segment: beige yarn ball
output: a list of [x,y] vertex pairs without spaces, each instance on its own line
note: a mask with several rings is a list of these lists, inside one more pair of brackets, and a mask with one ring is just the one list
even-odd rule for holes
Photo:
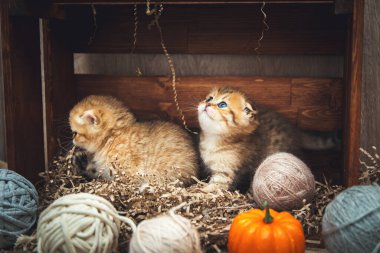
[[251,187],[254,199],[257,204],[262,205],[264,201],[268,201],[269,206],[273,209],[281,211],[288,211],[300,208],[304,205],[304,199],[307,203],[312,200],[315,193],[315,182],[314,177],[307,165],[294,155],[284,152],[280,152],[269,156],[260,164],[255,173]]
[[37,245],[39,253],[49,253],[53,252],[70,253],[101,253],[114,252],[118,246],[118,238],[120,230],[120,221],[126,222],[135,230],[136,226],[131,220],[125,217],[119,216],[112,204],[105,199],[96,195],[85,193],[73,194],[64,196],[56,200],[46,209],[41,213],[37,229]]
[[174,213],[178,209],[184,205],[179,206],[170,210],[168,214],[159,216],[151,219],[145,220],[138,224],[137,228],[131,239],[130,243],[129,252],[134,253],[201,253],[200,241],[198,231],[192,227],[190,220]]

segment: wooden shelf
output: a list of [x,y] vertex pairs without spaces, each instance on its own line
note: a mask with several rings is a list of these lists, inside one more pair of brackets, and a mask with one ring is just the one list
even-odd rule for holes
[[[195,1],[177,0],[170,0],[168,1],[150,1],[151,4],[157,3],[170,4],[260,4],[264,1],[240,0],[199,0]],[[62,5],[90,4],[95,4],[99,5],[100,4],[104,5],[121,4],[132,4],[136,3],[141,4],[146,4],[146,0],[137,0],[133,1],[129,0],[74,0],[51,0],[52,3]],[[270,4],[274,3],[287,4],[300,4],[321,3],[334,3],[334,0],[292,0],[294,1],[286,0],[267,0],[266,3]]]

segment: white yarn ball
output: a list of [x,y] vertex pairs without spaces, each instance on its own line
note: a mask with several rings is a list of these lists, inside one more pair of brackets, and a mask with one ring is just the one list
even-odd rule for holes
[[135,224],[129,219],[125,217],[119,216],[112,204],[105,199],[96,195],[85,193],[67,195],[56,200],[46,209],[41,213],[37,229],[38,253],[45,253],[57,252],[66,253],[75,253],[79,252],[88,253],[95,253],[100,252],[105,253],[115,251],[118,245],[118,238],[120,230],[120,221],[127,222],[135,231]]
[[[130,243],[129,252],[134,253],[201,253],[200,241],[198,231],[192,227],[190,220],[174,213],[174,208],[166,215],[163,215],[147,220],[142,221],[137,227],[137,228],[131,239]],[[175,208],[176,209],[180,208],[182,205],[176,208]]]
[[312,200],[315,193],[315,182],[314,177],[307,165],[294,155],[284,152],[280,152],[268,156],[260,165],[257,169],[254,176],[251,188],[255,202],[261,206],[267,200],[270,207],[276,210],[283,210],[288,211],[300,208],[305,204],[304,201],[309,202]]

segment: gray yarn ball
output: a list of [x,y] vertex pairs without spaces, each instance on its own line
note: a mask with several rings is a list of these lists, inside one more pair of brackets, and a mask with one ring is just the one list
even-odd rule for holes
[[349,188],[338,194],[334,200],[330,203],[326,207],[322,222],[322,234],[327,250],[332,253],[380,253],[380,185],[363,185],[361,186],[354,186]]
[[0,169],[0,249],[4,249],[13,245],[18,236],[28,232],[35,223],[37,218],[38,195],[36,190],[32,183],[12,170],[4,169]]

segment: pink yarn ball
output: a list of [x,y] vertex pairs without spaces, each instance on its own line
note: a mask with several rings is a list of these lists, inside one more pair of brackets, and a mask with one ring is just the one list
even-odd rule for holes
[[264,201],[268,201],[269,206],[273,209],[281,211],[288,211],[301,208],[304,204],[309,202],[313,199],[315,192],[315,182],[314,177],[307,165],[294,155],[285,152],[281,152],[268,156],[258,167],[254,176],[251,188],[255,202],[259,205],[263,205]]

